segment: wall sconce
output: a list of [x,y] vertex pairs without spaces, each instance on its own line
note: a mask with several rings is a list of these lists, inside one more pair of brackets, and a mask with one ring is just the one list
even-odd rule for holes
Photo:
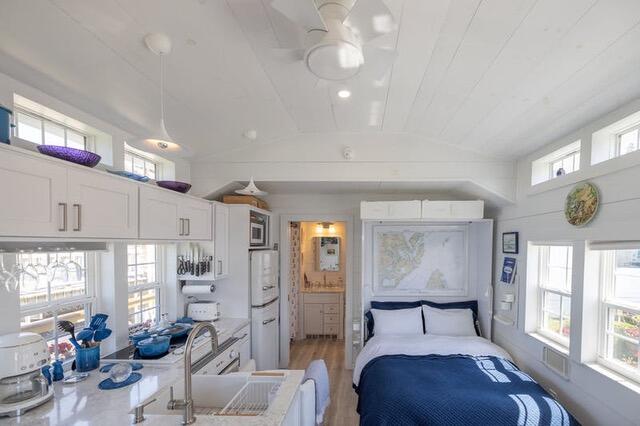
[[317,224],[315,230],[317,234],[321,234],[328,233],[332,234],[336,232],[335,225],[331,222],[322,222]]

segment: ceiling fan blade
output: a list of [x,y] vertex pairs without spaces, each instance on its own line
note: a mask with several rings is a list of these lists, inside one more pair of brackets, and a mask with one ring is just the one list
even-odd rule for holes
[[383,79],[390,70],[397,55],[394,50],[368,46],[364,46],[363,49],[364,63],[356,77],[361,80],[370,81],[374,82]]
[[326,30],[325,24],[313,0],[273,0],[271,7],[278,11],[290,20],[307,30],[316,29]]
[[393,31],[397,29],[396,23],[394,18],[387,6],[380,0],[357,0],[345,19],[344,24],[352,30],[363,44],[379,36]]
[[272,49],[273,54],[276,59],[280,62],[289,64],[292,63],[301,62],[304,58],[305,49],[288,49],[280,48],[278,49]]

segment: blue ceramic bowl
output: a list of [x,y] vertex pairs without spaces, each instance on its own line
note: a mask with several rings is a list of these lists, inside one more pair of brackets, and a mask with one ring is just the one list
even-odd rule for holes
[[164,336],[168,336],[172,338],[180,337],[188,334],[192,327],[192,325],[184,323],[180,323],[176,322],[169,327],[159,331],[158,335]]
[[142,357],[156,357],[164,354],[168,352],[170,345],[170,337],[166,336],[155,336],[138,342],[136,346],[139,352]]

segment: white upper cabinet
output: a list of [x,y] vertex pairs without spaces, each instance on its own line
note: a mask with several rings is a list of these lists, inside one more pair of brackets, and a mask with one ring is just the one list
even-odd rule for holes
[[140,239],[191,240],[211,240],[212,219],[211,204],[207,201],[188,197],[162,189],[148,186],[140,186]]
[[227,205],[218,203],[214,205],[214,245],[215,261],[213,266],[216,279],[222,278],[228,275],[229,271],[229,263],[228,259],[229,247],[229,208]]
[[416,219],[421,217],[421,201],[417,200],[410,201],[394,201],[372,202],[361,202],[361,219],[377,219],[381,220],[398,219]]
[[138,185],[131,181],[89,171],[70,169],[68,172],[69,230],[73,236],[96,238],[111,238],[134,239],[138,238]]
[[140,229],[139,236],[143,239],[159,239],[174,240],[182,238],[183,234],[184,222],[179,215],[179,206],[182,198],[177,195],[170,192],[149,186],[142,186],[139,191],[140,197],[139,201],[140,217]]
[[31,237],[60,237],[67,236],[69,225],[67,219],[69,208],[67,197],[67,169],[62,165],[49,161],[43,161],[32,156],[4,149],[0,153],[0,182],[0,197],[2,204],[0,211],[0,236]]
[[200,200],[192,198],[181,197],[179,208],[179,216],[182,222],[182,239],[193,240],[212,240],[212,208],[211,203],[205,200]]

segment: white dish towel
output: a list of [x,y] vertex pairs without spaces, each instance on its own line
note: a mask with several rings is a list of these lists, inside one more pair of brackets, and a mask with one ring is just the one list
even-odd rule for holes
[[315,387],[315,402],[316,424],[322,424],[324,413],[330,402],[330,386],[327,368],[323,359],[312,361],[306,369],[303,381],[313,380]]

